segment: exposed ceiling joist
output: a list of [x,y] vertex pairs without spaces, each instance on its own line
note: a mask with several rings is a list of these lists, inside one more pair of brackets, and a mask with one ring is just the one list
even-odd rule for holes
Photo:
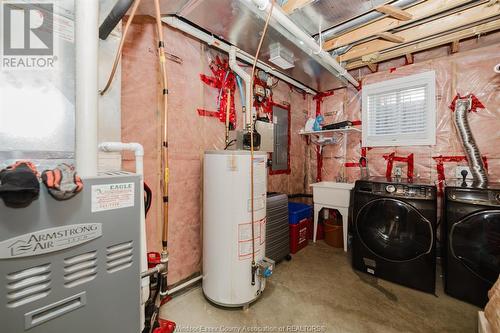
[[405,11],[413,15],[413,19],[406,21],[401,21],[390,17],[386,17],[371,23],[365,25],[348,32],[337,37],[324,42],[323,47],[326,50],[330,50],[359,41],[370,36],[396,28],[413,22],[420,19],[426,18],[457,7],[467,3],[471,0],[428,0],[407,9]]
[[350,62],[346,65],[346,69],[350,70],[366,66],[370,63],[377,63],[399,57],[405,56],[408,54],[414,53],[451,43],[456,40],[460,40],[472,37],[500,29],[500,19],[499,19],[486,23],[484,23],[448,34],[418,42],[407,46],[396,48],[392,50],[381,53],[376,53],[369,55],[365,55],[362,60],[358,60]]
[[414,62],[414,58],[412,53],[409,53],[405,54],[406,63],[409,64],[413,64]]
[[459,40],[455,40],[451,43],[451,47],[450,50],[452,54],[459,52]]
[[[398,32],[398,35],[404,38],[406,42],[411,42],[438,34],[488,19],[500,14],[500,4],[489,5],[488,3],[484,3],[435,20],[422,25],[418,25]],[[347,52],[339,57],[340,61],[346,61],[362,57],[362,56],[394,47],[399,44],[385,40],[377,39],[356,45]]]
[[384,5],[377,7],[375,10],[379,12],[387,15],[395,19],[402,21],[407,21],[412,19],[413,18],[413,14],[407,12],[401,9],[394,6],[388,5]]
[[283,11],[288,14],[289,14],[296,10],[306,6],[307,5],[313,2],[315,0],[288,0],[282,7]]
[[386,32],[381,33],[377,34],[377,37],[382,39],[385,40],[396,43],[402,43],[406,40],[403,37]]
[[374,73],[378,71],[378,64],[375,64],[371,63],[367,65],[371,72]]

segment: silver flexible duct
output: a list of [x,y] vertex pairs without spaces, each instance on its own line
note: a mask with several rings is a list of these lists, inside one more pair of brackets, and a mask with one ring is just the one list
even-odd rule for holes
[[455,107],[454,118],[454,122],[462,142],[469,164],[475,185],[483,188],[488,182],[487,174],[481,154],[472,134],[467,117],[469,111],[471,107],[472,102],[470,98],[465,99],[457,99]]

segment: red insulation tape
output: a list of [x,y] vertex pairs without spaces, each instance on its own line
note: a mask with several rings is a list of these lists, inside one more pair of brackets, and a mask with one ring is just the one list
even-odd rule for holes
[[483,103],[473,94],[469,94],[464,96],[460,96],[460,94],[457,94],[452,101],[449,107],[453,112],[455,110],[456,102],[458,99],[462,99],[471,98],[471,102],[472,102],[471,108],[469,112],[477,112],[477,109],[485,109],[485,107]]
[[214,111],[206,110],[202,108],[198,108],[198,114],[201,116],[205,116],[218,118],[223,124],[226,120],[226,111],[229,94],[231,97],[229,116],[229,120],[233,127],[236,128],[236,113],[234,99],[236,88],[236,75],[231,71],[227,60],[222,60],[217,56],[215,60],[210,63],[210,68],[214,76],[208,76],[200,73],[200,80],[212,88],[219,89],[220,93],[219,105],[218,111]]
[[386,176],[388,178],[392,177],[392,172],[394,161],[400,162],[407,163],[407,178],[409,179],[413,179],[414,175],[414,154],[412,153],[405,157],[396,156],[394,152],[392,153],[383,155],[384,159],[387,161]]
[[[432,158],[436,161],[436,168],[438,176],[438,189],[440,194],[444,193],[443,192],[445,177],[445,168],[444,163],[455,162],[455,163],[467,161],[467,160],[466,156],[459,155],[457,156],[444,156],[440,155]],[[486,170],[488,170],[488,161],[486,156],[482,157]]]

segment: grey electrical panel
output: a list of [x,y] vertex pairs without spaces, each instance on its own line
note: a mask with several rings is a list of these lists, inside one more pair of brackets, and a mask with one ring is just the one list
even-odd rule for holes
[[140,329],[140,183],[139,176],[123,172],[117,172],[97,177],[84,179],[84,190],[68,201],[58,201],[51,197],[42,184],[39,198],[25,208],[9,208],[0,199],[0,332],[17,333],[28,331],[32,333],[88,333],[115,332],[138,333]]
[[288,169],[289,149],[289,111],[281,107],[275,105],[273,108],[273,116],[275,125],[274,136],[274,148],[272,156],[272,171],[286,170]]

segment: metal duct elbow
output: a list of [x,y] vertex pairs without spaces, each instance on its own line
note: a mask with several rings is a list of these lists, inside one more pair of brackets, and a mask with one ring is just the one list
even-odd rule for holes
[[467,116],[471,106],[472,102],[470,98],[465,99],[457,99],[454,112],[454,122],[458,132],[469,163],[470,169],[474,180],[474,184],[480,187],[484,187],[488,181],[486,169],[480,152],[471,131]]
[[102,40],[106,40],[109,35],[119,22],[122,19],[134,2],[134,0],[119,0],[114,6],[108,15],[99,28],[99,38]]

